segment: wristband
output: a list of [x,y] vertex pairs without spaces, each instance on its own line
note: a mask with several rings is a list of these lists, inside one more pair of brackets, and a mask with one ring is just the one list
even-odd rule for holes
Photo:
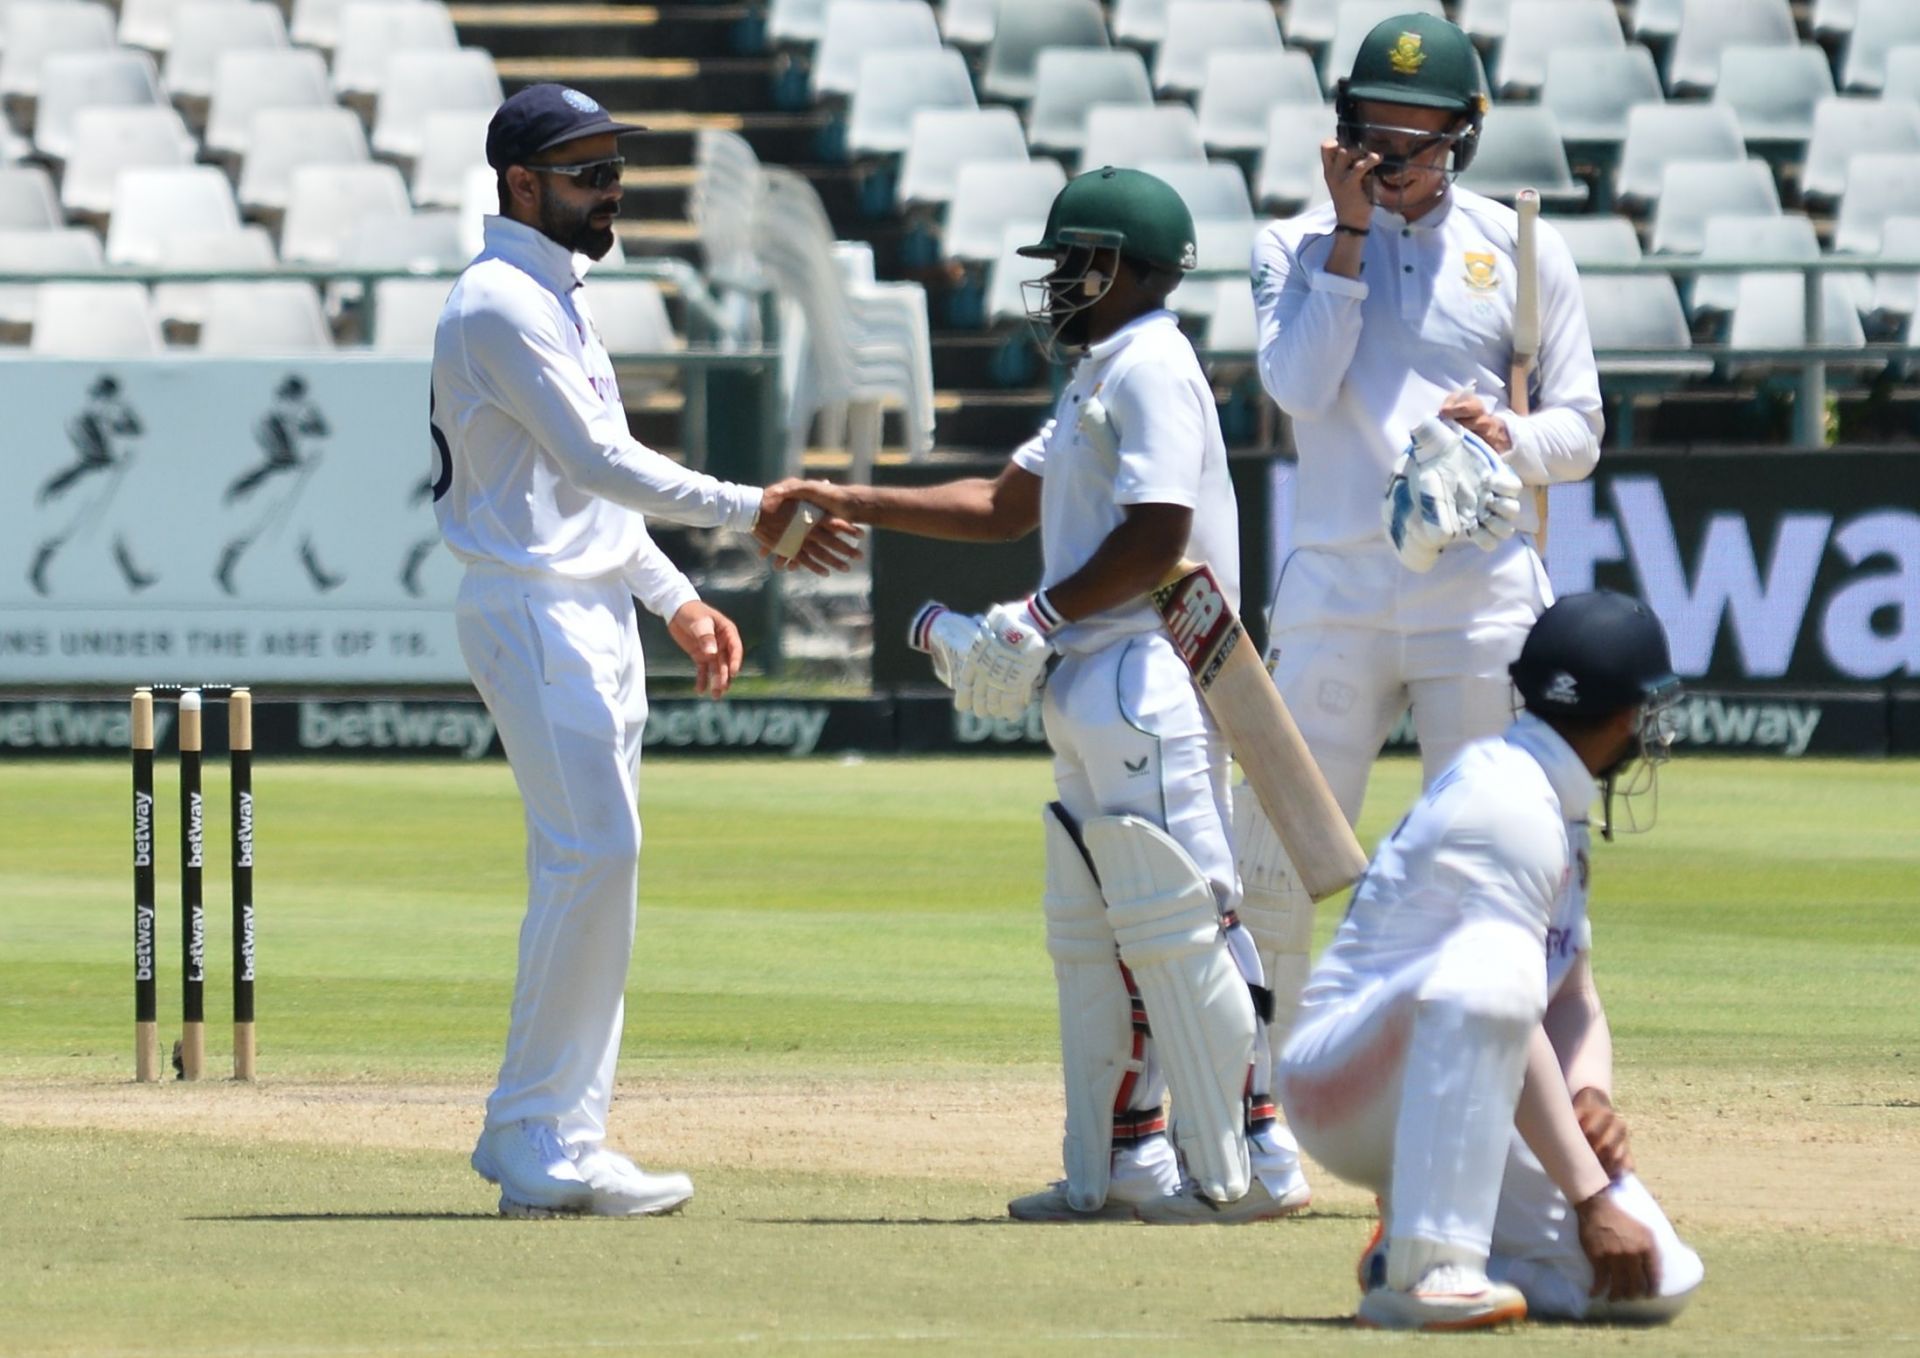
[[1052,604],[1045,591],[1036,591],[1027,601],[1027,609],[1042,637],[1049,637],[1067,621]]
[[1336,222],[1334,229],[1335,234],[1364,238],[1369,237],[1371,228],[1359,228]]

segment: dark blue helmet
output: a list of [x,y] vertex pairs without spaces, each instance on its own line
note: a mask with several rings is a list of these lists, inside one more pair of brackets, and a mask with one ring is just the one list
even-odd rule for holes
[[1540,716],[1599,717],[1675,695],[1681,681],[1673,670],[1665,632],[1657,617],[1644,603],[1619,593],[1600,591],[1563,597],[1537,619],[1509,673],[1526,709]]

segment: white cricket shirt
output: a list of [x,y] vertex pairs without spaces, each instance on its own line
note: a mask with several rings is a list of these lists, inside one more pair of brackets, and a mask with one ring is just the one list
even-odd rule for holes
[[[1529,417],[1511,415],[1507,389],[1512,355],[1517,215],[1512,209],[1455,185],[1440,205],[1414,223],[1376,206],[1358,281],[1325,272],[1337,215],[1331,202],[1262,229],[1253,248],[1252,267],[1259,328],[1258,368],[1267,393],[1292,417],[1299,464],[1293,539],[1295,547],[1337,547],[1383,541],[1379,507],[1395,461],[1406,447],[1412,428],[1470,381],[1483,402],[1505,414],[1515,445],[1508,462],[1526,485],[1582,479],[1597,462],[1603,422],[1599,385],[1577,273],[1565,243],[1546,221],[1539,222],[1537,249],[1542,336]],[[1524,496],[1521,528],[1537,528],[1530,496]]]
[[1587,821],[1595,789],[1594,777],[1564,739],[1537,718],[1524,713],[1503,736],[1471,743],[1423,795],[1397,829],[1380,845],[1331,944],[1315,965],[1306,994],[1349,995],[1431,953],[1456,927],[1489,917],[1524,928],[1540,941],[1546,960],[1547,994],[1552,994],[1591,939],[1587,916]]
[[485,220],[485,247],[455,283],[436,327],[432,375],[435,511],[447,545],[463,562],[492,562],[518,570],[587,581],[618,575],[649,610],[666,617],[697,594],[648,536],[642,513],[689,525],[751,531],[761,492],[688,470],[632,439],[608,354],[595,328],[572,253],[534,229],[503,216]]
[[[1123,520],[1125,506],[1154,503],[1179,505],[1194,511],[1185,556],[1208,564],[1236,610],[1239,606],[1239,553],[1237,508],[1211,386],[1172,311],[1162,309],[1137,318],[1086,351],[1046,426],[1012,455],[1016,466],[1043,478],[1040,520],[1044,568],[1042,585],[1049,588],[1077,572]],[[1063,626],[1053,637],[1054,644],[1065,653],[1092,653],[1123,637],[1160,630],[1160,617],[1144,598]],[[1111,433],[1090,429],[1103,409]]]

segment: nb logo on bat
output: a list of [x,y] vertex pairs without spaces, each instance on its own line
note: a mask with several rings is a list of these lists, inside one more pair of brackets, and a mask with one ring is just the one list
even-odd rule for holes
[[1225,624],[1231,621],[1232,615],[1223,594],[1209,573],[1202,568],[1169,587],[1169,597],[1163,611],[1169,633],[1185,662],[1191,667],[1217,642]]

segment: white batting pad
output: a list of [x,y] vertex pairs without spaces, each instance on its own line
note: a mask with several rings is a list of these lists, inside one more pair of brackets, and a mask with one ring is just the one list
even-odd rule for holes
[[1274,1067],[1290,1030],[1311,965],[1311,945],[1315,919],[1314,904],[1294,870],[1279,839],[1251,791],[1245,784],[1235,790],[1232,811],[1232,833],[1243,896],[1236,911],[1257,945],[1267,986],[1274,996],[1270,1029]]
[[1114,816],[1090,820],[1082,832],[1100,880],[1121,959],[1131,971],[1145,1005],[1154,1040],[1172,1095],[1176,1134],[1189,1173],[1202,1193],[1222,1204],[1241,1198],[1251,1184],[1243,1104],[1257,1022],[1246,984],[1229,956],[1211,886],[1187,852],[1160,828],[1136,816]]
[[1095,1211],[1105,1202],[1110,1182],[1112,1134],[1116,1100],[1127,1073],[1141,1069],[1133,1059],[1132,1013],[1101,888],[1057,806],[1043,808],[1046,875],[1043,910],[1058,992],[1066,1118],[1063,1154],[1069,1204],[1078,1211]]

